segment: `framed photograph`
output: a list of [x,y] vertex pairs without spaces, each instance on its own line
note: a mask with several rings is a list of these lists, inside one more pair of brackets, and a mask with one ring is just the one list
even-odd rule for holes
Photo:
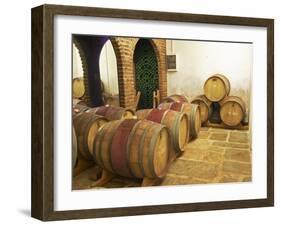
[[274,206],[274,19],[268,19],[175,13],[51,5],[43,5],[32,9],[32,211],[32,216],[43,221],[56,220],[107,217],[242,208]]

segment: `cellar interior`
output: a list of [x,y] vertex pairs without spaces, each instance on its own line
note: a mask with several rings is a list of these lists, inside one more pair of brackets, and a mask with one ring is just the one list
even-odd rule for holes
[[73,189],[86,189],[198,184],[237,182],[251,182],[252,155],[251,146],[251,100],[252,48],[251,44],[179,40],[73,35],[73,54],[72,62],[73,93],[72,172],[73,178],[72,183]]

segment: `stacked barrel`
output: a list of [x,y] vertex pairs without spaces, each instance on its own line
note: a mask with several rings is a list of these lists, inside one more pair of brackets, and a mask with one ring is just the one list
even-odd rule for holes
[[230,96],[231,85],[227,77],[221,74],[215,74],[207,79],[204,85],[204,95],[196,96],[192,101],[192,103],[198,104],[200,109],[201,119],[202,124],[208,122],[217,123],[222,123],[228,127],[236,127],[240,126],[242,122],[245,117],[246,111],[246,106],[244,102],[240,97],[236,96]]

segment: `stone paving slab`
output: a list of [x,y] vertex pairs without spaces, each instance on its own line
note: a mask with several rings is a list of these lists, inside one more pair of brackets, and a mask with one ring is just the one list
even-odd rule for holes
[[224,156],[223,153],[220,153],[212,151],[208,151],[206,155],[204,156],[203,160],[208,162],[215,163],[220,163],[224,160]]
[[239,143],[225,142],[216,141],[212,143],[212,146],[223,147],[235,148],[244,149],[248,149],[250,148],[249,144],[241,143]]
[[251,182],[252,180],[252,176],[250,175],[248,176],[244,176],[242,179],[243,182]]
[[243,180],[243,176],[242,178],[241,174],[230,173],[228,172],[224,172],[221,177],[218,182],[222,183],[231,182],[242,182]]
[[230,172],[244,174],[250,175],[251,173],[251,165],[252,164],[248,163],[233,161],[224,161],[223,166],[223,171],[226,172]]
[[250,163],[251,161],[251,152],[249,150],[245,149],[234,149],[226,148],[224,158],[225,156],[225,160],[233,160],[237,161],[246,162]]
[[219,163],[223,160],[223,156],[224,152],[219,152],[206,149],[188,149],[181,155],[180,159],[186,160],[190,160],[205,161],[215,163]]
[[162,185],[178,185],[195,184],[203,184],[208,183],[208,181],[197,178],[185,176],[181,176],[170,174],[168,174],[163,180],[161,184]]
[[199,136],[198,134],[198,138],[203,139],[207,139],[209,137],[210,133],[207,131],[200,131]]
[[227,141],[232,142],[247,143],[249,142],[249,136],[247,132],[243,133],[239,132],[230,132],[229,140]]
[[218,172],[218,165],[216,164],[211,163],[203,161],[177,159],[170,167],[168,171],[168,173],[172,173],[172,174],[188,176],[193,177],[210,180],[215,178],[217,176]]
[[209,137],[210,140],[227,141],[226,140],[228,136],[228,133],[227,132],[221,133],[223,132],[217,133],[217,132],[215,133],[211,133],[211,135]]

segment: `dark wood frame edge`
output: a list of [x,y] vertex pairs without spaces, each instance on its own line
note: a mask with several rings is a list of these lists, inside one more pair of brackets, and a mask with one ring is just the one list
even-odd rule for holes
[[[31,188],[31,216],[44,221],[57,220],[91,218],[136,215],[170,213],[196,211],[259,207],[274,206],[274,19],[237,17],[191,14],[159,12],[116,9],[83,7],[56,5],[42,5],[32,9],[32,77],[32,164],[31,171],[32,175]],[[233,25],[267,27],[267,33],[267,131],[267,199],[262,199],[230,201],[196,203],[132,207],[63,211],[54,211],[53,174],[53,67],[53,27],[54,15],[65,15],[88,16],[135,19],[186,22],[218,24]]]

